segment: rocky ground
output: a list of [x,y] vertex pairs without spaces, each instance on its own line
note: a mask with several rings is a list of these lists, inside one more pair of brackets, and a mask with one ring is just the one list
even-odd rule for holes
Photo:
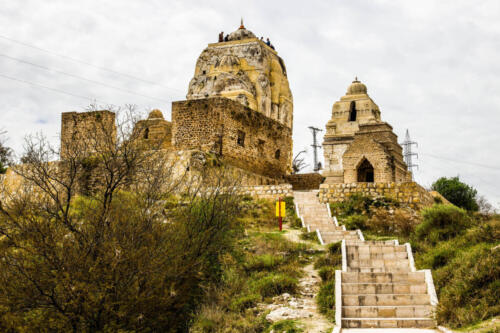
[[[330,333],[334,324],[322,315],[318,309],[315,298],[319,289],[321,280],[316,271],[312,263],[307,265],[303,269],[304,273],[303,277],[299,280],[299,292],[296,297],[286,293],[275,297],[272,304],[262,304],[261,309],[270,311],[266,318],[270,321],[275,322],[283,320],[295,320],[300,328],[309,333]],[[284,235],[292,241],[300,241],[299,237],[300,231],[298,230],[289,229]]]

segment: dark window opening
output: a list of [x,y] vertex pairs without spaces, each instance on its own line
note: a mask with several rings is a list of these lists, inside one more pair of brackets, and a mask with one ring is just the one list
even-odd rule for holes
[[355,108],[355,103],[353,100],[350,105],[349,116],[349,117],[348,121],[353,122],[351,121],[356,121],[357,112]]
[[262,155],[264,154],[264,149],[265,141],[261,139],[258,139],[258,144],[257,146],[259,154]]
[[245,132],[238,130],[237,135],[237,144],[240,146],[244,147],[245,137]]
[[275,155],[275,159],[280,159],[280,149],[278,149],[277,151],[276,149]]
[[203,69],[202,74],[205,75],[206,73],[205,69],[204,71]]
[[358,182],[374,182],[374,169],[370,162],[365,158],[358,168],[357,172],[357,176]]
[[149,137],[149,128],[146,128],[144,132],[144,139],[148,139]]

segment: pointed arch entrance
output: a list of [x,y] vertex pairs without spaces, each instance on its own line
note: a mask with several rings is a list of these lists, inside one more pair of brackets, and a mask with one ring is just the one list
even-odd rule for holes
[[374,169],[371,163],[365,158],[364,157],[362,161],[359,165],[357,169],[357,181],[360,182],[374,182]]

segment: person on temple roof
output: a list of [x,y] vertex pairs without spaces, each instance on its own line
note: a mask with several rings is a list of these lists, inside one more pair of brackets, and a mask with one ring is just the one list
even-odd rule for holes
[[229,34],[227,34],[224,38],[224,42],[227,42],[228,40]]
[[271,44],[271,43],[269,39],[269,38],[266,39],[266,43],[269,47]]
[[218,40],[219,43],[224,41],[224,33],[223,31],[219,33]]

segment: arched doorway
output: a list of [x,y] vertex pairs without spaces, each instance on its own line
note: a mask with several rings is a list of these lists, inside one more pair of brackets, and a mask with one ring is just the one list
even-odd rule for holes
[[357,170],[357,178],[358,182],[374,182],[374,169],[370,162],[365,158],[364,158]]

